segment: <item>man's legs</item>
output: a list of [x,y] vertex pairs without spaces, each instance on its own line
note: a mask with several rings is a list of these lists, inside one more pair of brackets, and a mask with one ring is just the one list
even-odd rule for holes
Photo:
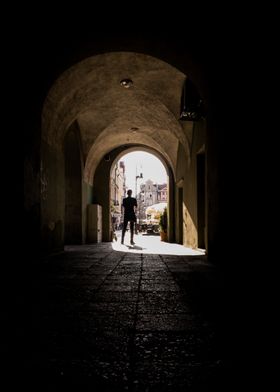
[[135,244],[133,240],[134,230],[134,221],[130,221],[130,226],[131,238],[130,242],[132,246],[133,245]]
[[124,220],[123,225],[122,235],[121,240],[121,244],[125,243],[124,242],[124,238],[128,223],[128,221],[126,220]]

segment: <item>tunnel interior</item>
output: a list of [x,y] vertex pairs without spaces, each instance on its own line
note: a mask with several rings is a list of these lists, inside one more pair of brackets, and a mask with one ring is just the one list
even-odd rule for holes
[[[102,206],[102,237],[104,241],[110,241],[111,237],[109,202],[110,166],[117,153],[131,151],[136,148],[150,151],[157,155],[167,168],[169,180],[168,186],[169,192],[168,211],[169,223],[169,241],[179,242],[192,248],[205,245],[206,241],[198,243],[198,234],[202,230],[207,237],[207,220],[204,212],[203,219],[203,228],[198,230],[198,219],[203,215],[197,209],[206,203],[206,190],[201,197],[205,200],[198,202],[196,169],[197,164],[196,155],[205,143],[207,129],[205,119],[201,118],[197,121],[180,121],[180,103],[186,75],[168,63],[149,55],[131,52],[111,52],[90,57],[74,65],[67,70],[55,81],[45,100],[42,115],[42,137],[41,148],[42,154],[41,175],[52,192],[46,190],[45,196],[41,202],[41,225],[46,228],[44,242],[53,243],[52,238],[59,224],[60,230],[60,245],[62,249],[66,242],[88,243],[87,232],[87,205],[96,203]],[[182,198],[183,212],[177,205],[179,191]],[[64,187],[66,195],[59,195]],[[75,193],[70,189],[75,187]]]
[[[29,261],[21,278],[24,289],[18,295],[18,317],[25,318],[32,305],[33,315],[24,326],[17,324],[17,331],[26,354],[32,352],[33,358],[25,358],[25,369],[31,373],[35,369],[41,380],[47,380],[48,387],[88,384],[104,390],[119,386],[135,391],[148,386],[170,390],[236,390],[234,385],[240,375],[240,367],[250,356],[242,350],[242,335],[238,329],[244,321],[249,307],[240,315],[245,291],[239,283],[246,267],[235,244],[247,243],[249,226],[243,224],[247,215],[243,213],[252,193],[240,192],[239,181],[256,173],[245,165],[246,140],[252,135],[249,127],[242,135],[242,113],[235,110],[244,97],[250,96],[239,78],[240,60],[235,46],[219,44],[204,36],[203,45],[188,45],[184,38],[170,38],[163,42],[157,36],[147,39],[135,36],[123,40],[124,34],[91,37],[86,44],[78,35],[69,43],[66,32],[62,40],[48,36],[40,47],[31,43],[26,61],[25,76],[27,102],[24,153],[24,245]],[[109,181],[112,162],[132,149],[152,152],[162,160],[168,170],[170,195],[169,203],[170,240],[191,249],[206,247],[206,257],[132,254],[112,251],[110,234]],[[203,101],[203,113],[191,121],[181,118],[182,92],[187,78],[197,90],[194,95]],[[88,207],[96,203],[102,204],[102,244],[89,244],[87,236]],[[238,101],[233,95],[238,89]]]

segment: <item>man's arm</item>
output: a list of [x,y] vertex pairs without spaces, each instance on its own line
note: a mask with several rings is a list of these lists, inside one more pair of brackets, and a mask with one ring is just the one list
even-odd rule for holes
[[121,214],[124,215],[125,209],[125,199],[123,199],[121,206]]

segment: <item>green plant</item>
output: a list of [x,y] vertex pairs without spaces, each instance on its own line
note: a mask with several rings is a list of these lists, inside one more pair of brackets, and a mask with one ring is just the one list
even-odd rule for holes
[[116,208],[112,200],[111,199],[111,203],[110,207],[111,213],[113,213],[117,212]]
[[166,232],[167,232],[167,223],[168,225],[167,218],[167,208],[165,207],[163,212],[160,215],[159,223],[160,229],[161,231]]

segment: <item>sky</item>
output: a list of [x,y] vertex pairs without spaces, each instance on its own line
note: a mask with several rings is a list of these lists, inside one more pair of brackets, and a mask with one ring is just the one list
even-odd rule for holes
[[129,153],[123,156],[119,161],[124,161],[125,165],[126,185],[128,189],[132,189],[134,195],[135,195],[135,191],[136,175],[140,175],[140,173],[143,173],[143,179],[137,179],[137,193],[139,190],[140,184],[145,183],[149,179],[156,183],[162,184],[163,183],[167,183],[167,174],[165,169],[163,165],[159,159],[153,155],[146,152],[139,151],[135,152]]

